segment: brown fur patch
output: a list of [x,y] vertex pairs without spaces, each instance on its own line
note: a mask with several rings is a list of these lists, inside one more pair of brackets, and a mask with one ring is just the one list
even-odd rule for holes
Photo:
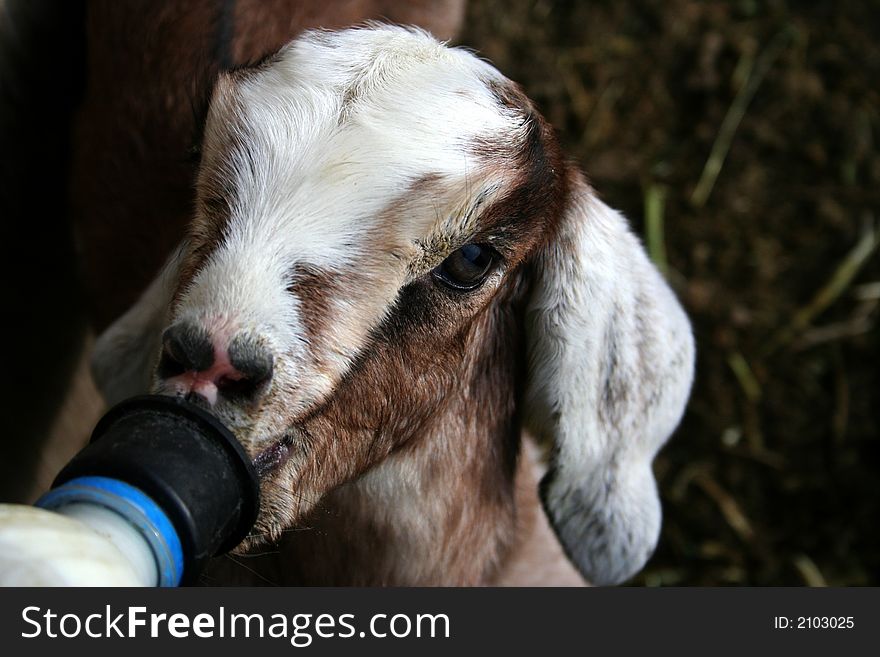
[[458,31],[463,20],[465,0],[410,0],[404,3],[391,0],[347,0],[343,2],[328,2],[324,0],[237,0],[235,7],[236,38],[233,50],[235,62],[251,62],[260,60],[269,52],[274,52],[299,32],[312,28],[338,29],[371,20],[379,20],[406,25],[420,25],[442,40],[453,38]]
[[555,232],[555,224],[568,197],[567,166],[552,129],[517,85],[509,81],[501,82],[492,80],[487,83],[501,107],[522,117],[523,137],[519,143],[481,140],[473,144],[472,151],[490,171],[515,172],[515,178],[505,195],[481,213],[480,219],[484,232],[496,234],[498,250],[515,266],[539,244],[546,243]]
[[219,16],[217,2],[198,0],[182,5],[176,2],[144,2],[136,12],[124,3],[100,0],[90,4],[87,14],[88,61],[88,89],[76,121],[73,143],[71,202],[86,288],[90,297],[95,322],[100,329],[124,312],[146,286],[185,231],[192,209],[192,190],[196,167],[190,156],[218,65],[214,58]]
[[296,265],[290,275],[288,291],[299,300],[300,313],[307,335],[309,352],[314,359],[319,372],[329,370],[322,356],[334,350],[332,325],[336,315],[334,303],[343,293],[343,289],[338,281],[339,273],[319,269],[304,265]]

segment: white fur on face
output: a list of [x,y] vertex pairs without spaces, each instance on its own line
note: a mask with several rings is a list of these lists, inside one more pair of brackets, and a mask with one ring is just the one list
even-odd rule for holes
[[[394,27],[333,33],[312,33],[284,48],[268,66],[217,88],[206,127],[202,188],[212,176],[225,179],[229,215],[219,227],[204,215],[196,218],[193,233],[211,241],[222,230],[222,240],[179,300],[173,321],[192,321],[223,337],[242,331],[258,336],[280,355],[272,386],[285,392],[287,409],[302,407],[328,393],[357,354],[369,332],[386,314],[417,260],[425,258],[418,245],[437,233],[467,232],[462,222],[476,193],[497,190],[503,175],[488,181],[473,153],[473,144],[484,140],[512,146],[522,138],[523,116],[502,110],[486,81],[503,79],[493,68],[467,53],[444,47],[425,33]],[[333,344],[319,369],[311,359],[299,299],[288,290],[295,267],[331,273],[344,289],[349,274],[359,277],[358,289],[331,298]],[[432,194],[403,198],[410,186],[427,176],[438,182]],[[270,435],[285,428],[268,424],[253,430]],[[407,211],[388,212],[396,205]]]

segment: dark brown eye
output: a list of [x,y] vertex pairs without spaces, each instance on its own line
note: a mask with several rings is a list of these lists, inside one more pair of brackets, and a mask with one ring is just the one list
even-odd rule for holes
[[488,247],[477,244],[467,244],[454,252],[443,261],[433,272],[434,276],[449,287],[458,290],[472,290],[479,286],[485,279],[492,267],[495,260],[493,251]]

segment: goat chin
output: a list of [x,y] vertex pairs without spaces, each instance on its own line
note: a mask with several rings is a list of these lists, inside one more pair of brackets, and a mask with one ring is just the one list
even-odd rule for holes
[[[371,23],[351,30],[306,32],[261,62],[219,75],[210,95],[195,186],[194,211],[159,276],[98,340],[93,361],[94,376],[109,401],[145,390],[198,395],[229,426],[253,457],[263,477],[261,516],[244,550],[266,540],[279,544],[275,553],[249,560],[247,568],[282,584],[438,585],[619,583],[643,568],[657,541],[662,517],[650,463],[680,421],[693,378],[694,343],[687,317],[622,216],[601,202],[578,170],[564,157],[551,128],[519,87],[469,51],[447,47],[422,30]],[[210,581],[233,584],[241,575],[228,560],[216,564]],[[541,466],[525,430],[549,448],[547,466]]]

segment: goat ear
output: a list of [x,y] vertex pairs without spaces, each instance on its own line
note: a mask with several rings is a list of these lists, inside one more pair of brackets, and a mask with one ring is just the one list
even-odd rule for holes
[[541,497],[547,514],[567,554],[590,582],[602,585],[623,582],[641,569],[656,547],[662,514],[651,464],[656,453],[680,421],[693,379],[694,343],[689,323],[678,301],[627,226],[626,219],[597,199],[580,172],[569,173],[570,193],[555,239],[537,256],[534,286],[526,316],[529,350],[529,381],[526,396],[526,418],[529,428],[552,447],[549,469],[541,483]]
[[128,397],[148,392],[160,348],[161,334],[167,323],[172,299],[175,292],[185,247],[180,245],[165,264],[160,272],[134,305],[99,336],[96,342],[91,361],[92,374],[96,384],[107,402],[112,405]]

